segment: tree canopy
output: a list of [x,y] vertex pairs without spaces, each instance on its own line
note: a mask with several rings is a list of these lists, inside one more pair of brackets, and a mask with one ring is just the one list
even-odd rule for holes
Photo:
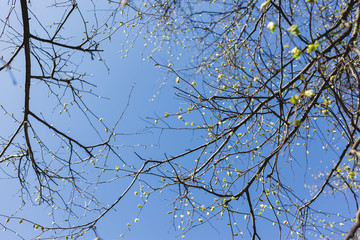
[[[105,3],[68,1],[52,1],[49,12],[55,20],[51,23],[38,12],[41,7],[36,3],[24,0],[11,0],[5,17],[1,16],[2,71],[12,73],[14,69],[21,69],[22,80],[12,78],[22,86],[23,102],[20,108],[9,110],[5,102],[1,106],[5,116],[13,124],[1,134],[0,164],[4,175],[18,180],[19,194],[23,201],[21,208],[28,205],[45,205],[51,208],[52,222],[40,223],[35,219],[21,216],[21,211],[12,215],[4,214],[2,226],[16,232],[16,227],[7,223],[16,219],[39,230],[36,237],[77,238],[93,230],[98,237],[95,227],[103,217],[117,207],[130,192],[140,195],[145,205],[151,194],[162,193],[171,195],[173,221],[183,237],[198,226],[226,220],[232,238],[267,239],[264,235],[268,228],[281,239],[357,239],[357,231],[360,226],[360,213],[355,213],[358,208],[360,122],[359,36],[360,2],[353,0],[292,0],[265,1],[173,0],[109,1]],[[112,111],[119,119],[111,124],[106,124],[99,112],[92,110],[91,97],[97,97],[94,80],[87,72],[93,61],[98,61],[107,69],[104,47],[120,33],[125,37],[119,48],[125,58],[129,51],[142,51],[142,56],[163,71],[163,86],[173,86],[179,106],[155,110],[154,116],[147,116],[149,121],[146,128],[177,147],[175,152],[160,148],[134,152],[135,160],[122,157],[121,139],[118,133],[119,125],[129,105]],[[98,200],[97,187],[120,182],[127,184],[112,203]],[[92,131],[91,140],[73,135],[65,129],[72,125],[67,121],[78,118]],[[196,140],[178,144],[179,136],[190,131]],[[66,220],[61,219],[64,213],[68,216]],[[136,43],[145,44],[142,49]]]

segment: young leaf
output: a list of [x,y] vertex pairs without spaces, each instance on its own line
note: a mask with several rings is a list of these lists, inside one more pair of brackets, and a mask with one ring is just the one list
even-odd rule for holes
[[277,25],[273,22],[272,21],[268,23],[267,28],[272,32],[274,32],[276,29]]
[[289,27],[288,30],[293,36],[297,36],[300,35],[300,32],[298,28],[298,25],[293,25]]
[[294,126],[299,127],[301,125],[301,121],[298,119],[297,118],[294,122]]
[[296,96],[292,96],[290,99],[290,103],[294,104],[298,104],[297,103],[299,99],[299,95],[294,95]]
[[319,44],[318,40],[317,42],[316,40],[315,44],[309,44],[307,47],[307,52],[310,53],[316,51]]
[[266,7],[271,1],[270,0],[266,0],[265,2],[261,4],[260,9],[260,11],[263,11]]
[[302,53],[297,47],[296,47],[292,49],[291,52],[292,55],[294,59],[299,59]]
[[309,89],[311,90],[306,90],[304,93],[305,97],[311,97],[315,95],[316,94],[312,91],[314,90]]

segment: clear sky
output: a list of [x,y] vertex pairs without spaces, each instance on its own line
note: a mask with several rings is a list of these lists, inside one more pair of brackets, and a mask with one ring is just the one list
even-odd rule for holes
[[[143,149],[145,145],[158,156],[162,156],[164,152],[173,152],[178,153],[188,145],[188,141],[195,142],[199,139],[187,133],[176,134],[165,131],[161,134],[157,131],[145,128],[153,125],[154,120],[146,119],[150,117],[162,116],[166,112],[177,111],[179,101],[174,96],[173,82],[166,82],[166,74],[155,68],[153,62],[142,59],[146,56],[140,54],[144,49],[144,43],[139,36],[132,50],[120,45],[126,41],[123,32],[118,32],[113,38],[111,42],[105,42],[101,47],[104,51],[102,55],[107,67],[85,54],[81,69],[88,74],[93,76],[88,79],[98,87],[93,91],[101,97],[87,97],[86,101],[93,111],[109,126],[115,123],[125,108],[131,92],[130,104],[116,131],[119,135],[118,145],[125,145],[123,152],[123,159],[137,164],[138,158],[133,152],[135,151],[145,155],[156,157]],[[105,240],[120,239],[120,235],[125,233],[124,239],[173,239],[181,232],[172,225],[173,215],[167,213],[173,208],[169,204],[175,195],[166,191],[162,194],[154,193],[139,215],[138,204],[143,204],[140,198],[132,193],[138,190],[138,186],[134,186],[129,193],[116,207],[116,211],[111,211],[97,226],[97,230],[100,237]],[[78,111],[70,109],[70,115],[58,114],[62,106],[53,108],[56,103],[52,97],[47,95],[47,90],[35,81],[31,98],[31,105],[35,112],[42,112],[47,115],[47,119],[58,126],[69,131],[72,135],[89,144],[93,143],[94,132],[89,129],[89,125],[83,123],[84,119]],[[8,112],[13,112],[20,119],[24,95],[24,68],[23,53],[12,64],[12,71],[1,71],[0,102]],[[47,216],[50,211],[48,207],[42,208],[29,204],[18,213],[15,213],[21,204],[18,191],[19,183],[17,179],[9,179],[4,172],[1,176],[0,186],[4,191],[0,199],[1,214],[13,214],[42,222],[50,223],[51,219]],[[118,194],[129,184],[128,180],[107,185],[99,190],[99,198],[110,204],[116,199]],[[39,20],[56,21],[60,15],[52,8],[34,2],[30,5]],[[200,238],[217,239],[222,235],[219,229],[208,226],[204,226],[189,234],[190,239]],[[33,237],[35,231],[30,224],[18,224],[16,220],[11,220],[8,224],[26,239]],[[1,136],[9,136],[17,128],[8,115],[0,118],[1,128]],[[0,231],[0,238],[10,240],[20,239],[10,230]],[[76,31],[76,23],[65,27],[66,31],[72,32]],[[8,13],[9,8],[1,8],[1,19]],[[18,20],[11,20],[12,26],[21,29]],[[119,51],[129,49],[128,57],[120,58],[125,55]],[[109,168],[114,168],[119,163],[109,161]],[[16,13],[20,16],[19,1],[16,1]],[[35,24],[32,30],[42,33],[39,26]],[[95,236],[90,232],[84,239],[91,239]],[[2,41],[1,48],[5,48],[7,43]],[[127,39],[135,38],[135,34],[131,34]],[[133,223],[136,218],[140,219],[137,223]],[[130,228],[126,227],[128,223],[132,224]]]
[[[91,58],[86,54],[74,58],[81,63],[78,70],[89,75],[88,80],[97,87],[91,87],[96,95],[84,95],[84,99],[95,115],[91,120],[99,133],[93,130],[82,113],[74,106],[69,106],[68,112],[63,111],[63,105],[57,105],[57,100],[50,96],[46,87],[35,81],[32,86],[31,105],[34,112],[43,113],[47,120],[63,131],[68,131],[70,135],[90,145],[108,137],[103,124],[112,127],[123,113],[124,113],[116,129],[116,144],[120,147],[119,151],[123,160],[137,167],[141,167],[141,162],[135,152],[144,158],[161,159],[167,154],[174,155],[202,142],[202,138],[192,131],[168,131],[154,128],[154,118],[163,117],[165,112],[173,113],[178,111],[179,107],[184,106],[184,102],[174,95],[175,80],[166,73],[155,67],[155,63],[147,58],[154,46],[144,47],[145,43],[150,45],[150,41],[144,42],[142,37],[147,35],[135,29],[127,35],[121,30],[114,34],[111,41],[104,41],[100,47],[104,51],[100,56],[105,60],[105,64]],[[96,225],[99,236],[104,240],[115,240],[119,239],[134,240],[142,239],[151,240],[180,238],[181,232],[173,222],[175,215],[167,213],[173,210],[172,203],[177,196],[170,188],[162,193],[154,192],[145,204],[136,192],[140,190],[137,183],[126,196]],[[323,162],[335,160],[337,156],[333,151],[317,150],[322,148],[323,143],[314,141],[306,147],[310,153],[307,157],[305,146],[299,146],[301,150],[297,157],[301,159],[312,159],[312,162],[294,160],[287,168],[283,177],[297,187],[305,198],[310,198],[307,187],[312,186],[314,174],[323,170]],[[0,214],[27,217],[47,224],[51,222],[50,207],[36,207],[29,202],[20,212],[16,212],[21,202],[18,179],[6,175],[13,170],[2,166],[5,170],[0,175],[0,187],[3,191],[0,200]],[[0,104],[4,106],[8,112],[13,112],[16,118],[21,118],[24,94],[24,66],[23,53],[12,64],[11,74],[8,70],[0,72]],[[196,240],[201,239],[214,240],[232,238],[225,220],[215,219],[209,223],[205,223],[186,234],[186,239]],[[96,191],[99,200],[107,204],[111,205],[130,183],[131,178],[121,178],[106,184],[101,184]],[[47,22],[57,21],[60,15],[52,8],[47,8],[43,3],[32,1],[31,8],[40,21]],[[97,179],[98,169],[88,171],[89,180],[107,180],[117,176],[114,170],[121,162],[111,154],[104,167],[111,172]],[[17,126],[10,115],[0,116],[0,136],[9,137],[15,130]],[[25,239],[29,239],[35,235],[30,223],[17,224],[17,220],[11,220],[7,225],[22,234]],[[339,212],[352,216],[355,209],[350,209],[330,198],[317,203],[323,207],[328,205],[334,212]],[[59,142],[53,141],[46,128],[35,125],[38,129],[38,134],[48,141],[54,149]],[[265,240],[275,238],[271,226],[265,225],[260,231]],[[71,35],[81,30],[76,24],[64,25],[64,33]],[[0,232],[0,238],[10,240],[21,239],[9,230]],[[5,60],[9,52],[6,48],[9,43],[3,40],[0,44]],[[169,55],[165,51],[155,54],[157,59],[166,61]],[[250,221],[241,219],[237,222],[244,232]],[[160,186],[161,182],[145,176],[143,180],[150,181],[150,185]],[[107,14],[106,8],[98,5],[100,20]],[[168,122],[180,127],[184,125],[184,121],[169,119]],[[6,8],[0,8],[0,19],[8,14],[9,4]],[[20,25],[13,14],[10,25],[20,29]],[[292,173],[305,168],[310,168],[304,175],[299,176]],[[88,213],[83,222],[96,217],[98,213]],[[187,55],[179,58],[177,64],[181,65],[186,63]],[[207,201],[207,197],[202,193],[195,197],[200,201]],[[41,34],[41,26],[34,24],[32,30]],[[16,1],[16,14],[21,15],[19,8],[20,1]],[[92,239],[96,236],[90,232],[83,239]],[[67,98],[71,99],[71,94],[64,93],[64,103]],[[0,221],[4,224],[6,219],[4,216]],[[33,195],[29,199],[34,200],[37,196]],[[239,201],[239,208],[244,202]],[[135,43],[130,42],[137,37]],[[189,161],[193,161],[190,154]],[[164,48],[168,46],[165,41]],[[91,14],[90,10],[85,14]],[[78,214],[84,214],[79,210]],[[35,66],[34,71],[38,71]],[[30,178],[35,176],[30,174]]]

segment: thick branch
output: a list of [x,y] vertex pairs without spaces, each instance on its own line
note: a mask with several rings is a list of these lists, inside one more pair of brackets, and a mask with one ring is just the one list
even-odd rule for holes
[[352,239],[354,240],[358,240],[356,232],[357,232],[357,231],[360,227],[360,208],[359,208],[356,214],[355,222],[353,226],[346,237],[345,238],[344,240],[348,240]]

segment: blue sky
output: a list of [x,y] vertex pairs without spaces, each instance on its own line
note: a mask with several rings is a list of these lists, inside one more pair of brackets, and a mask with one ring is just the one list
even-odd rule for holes
[[[96,61],[91,61],[89,56],[85,54],[83,66],[80,66],[90,77],[92,83],[99,86],[93,91],[102,98],[94,96],[85,96],[87,103],[96,114],[103,119],[104,123],[110,126],[114,124],[126,106],[131,91],[130,104],[116,132],[125,134],[125,136],[119,135],[118,145],[134,145],[134,148],[124,146],[123,155],[124,161],[138,161],[137,156],[132,152],[147,153],[139,145],[154,146],[152,151],[160,156],[165,152],[179,152],[183,149],[187,133],[176,134],[176,138],[166,131],[160,135],[152,130],[146,130],[143,134],[131,136],[126,134],[141,132],[154,120],[147,120],[148,116],[163,115],[165,111],[176,111],[178,100],[174,98],[172,84],[168,83],[160,87],[165,81],[165,74],[154,67],[154,63],[144,59],[140,53],[143,49],[144,42],[140,39],[130,51],[127,58],[120,58],[125,54],[119,53],[123,47],[119,44],[127,40],[119,33],[111,41],[101,45],[104,51],[102,55],[111,71],[106,68],[103,64]],[[102,239],[120,239],[120,234],[125,233],[125,239],[172,239],[181,232],[175,230],[171,222],[173,216],[167,213],[172,208],[167,205],[172,201],[172,194],[167,193],[151,195],[150,201],[138,216],[139,209],[138,205],[142,201],[132,193],[138,189],[136,185],[130,192],[128,196],[116,206],[116,212],[112,211],[97,225],[97,230]],[[39,84],[32,86],[31,105],[34,112],[43,112],[49,121],[61,129],[69,131],[72,135],[89,144],[97,141],[94,131],[89,130],[89,125],[83,123],[84,117],[74,108],[69,110],[70,115],[57,113],[63,108],[59,106],[54,108],[55,100],[47,95],[47,89]],[[0,101],[8,112],[13,112],[20,120],[23,100],[23,85],[24,63],[21,54],[13,63],[11,73],[18,84],[14,84],[8,71],[1,72]],[[1,188],[5,191],[0,200],[2,214],[10,214],[15,213],[21,203],[18,190],[19,186],[17,179],[9,179],[3,174],[0,182]],[[27,217],[34,220],[47,223],[52,220],[48,217],[49,207],[37,208],[30,204],[15,216]],[[110,184],[99,191],[100,198],[110,204],[117,196],[129,182],[129,180],[120,183]],[[31,224],[21,225],[12,220],[8,223],[26,239],[30,239],[36,231],[32,229]],[[48,19],[51,14],[56,20],[56,14],[50,9],[33,2],[32,9],[39,19]],[[9,136],[16,127],[8,115],[1,118],[1,136]],[[220,233],[212,228],[201,227],[203,231],[191,233],[194,238],[207,235],[207,239],[218,239]],[[8,230],[0,233],[1,239],[20,239],[12,232]],[[7,8],[3,8],[1,14],[2,19],[7,13]],[[19,27],[18,21],[13,20],[12,26]],[[86,239],[91,239],[95,236],[91,233],[86,236]],[[110,162],[109,167],[115,167],[118,163]],[[140,218],[139,222],[134,223],[134,218]],[[45,133],[47,129],[40,129],[40,133]],[[128,231],[127,223],[131,223],[130,231]],[[196,138],[191,137],[189,141],[196,141]],[[97,126],[101,131],[105,128]],[[36,26],[32,30],[37,31]],[[70,32],[77,30],[72,28]],[[130,39],[136,35],[130,35]],[[7,43],[2,43],[5,47]]]
[[[129,47],[137,32],[136,28],[126,37],[122,30],[118,31],[110,41],[104,41],[101,46],[104,51],[101,55],[106,62],[106,66],[97,60],[92,60],[88,54],[74,58],[83,64],[78,69],[87,73],[92,84],[98,85],[94,90],[95,96],[84,96],[84,99],[96,115],[91,120],[100,136],[91,127],[82,113],[75,107],[69,106],[69,112],[63,112],[63,105],[56,106],[56,100],[47,94],[47,88],[38,83],[32,86],[31,105],[34,112],[44,114],[47,120],[64,131],[69,131],[70,135],[88,144],[93,144],[108,137],[103,124],[113,127],[129,102],[129,105],[116,130],[116,143],[120,148],[121,158],[139,168],[141,163],[134,152],[145,158],[160,159],[164,158],[164,154],[173,155],[181,153],[183,150],[201,143],[202,139],[194,131],[170,131],[151,128],[155,118],[164,116],[164,112],[175,113],[185,103],[174,95],[175,79],[164,71],[154,67],[154,62],[146,58],[152,49],[151,42],[145,42],[150,46],[144,50],[143,34],[139,34],[133,48]],[[173,222],[173,214],[167,214],[174,208],[170,203],[176,198],[176,194],[169,189],[160,194],[158,192],[151,194],[146,205],[134,192],[140,189],[136,183],[126,197],[119,202],[114,211],[110,211],[96,226],[99,236],[104,240],[121,239],[119,234],[125,234],[123,239],[132,240],[173,239],[182,233]],[[313,174],[322,171],[324,162],[336,160],[336,152],[321,150],[323,144],[317,140],[308,145],[310,163],[302,160],[306,158],[305,147],[299,146],[300,152],[296,155],[300,164],[294,161],[289,165],[285,165],[286,170],[283,178],[297,188],[303,190],[298,191],[306,198],[310,197],[303,184],[313,186]],[[23,54],[13,62],[11,72],[18,84],[14,84],[10,74],[6,71],[1,72],[0,102],[8,112],[14,112],[15,117],[21,118],[22,114],[24,74]],[[13,214],[21,204],[18,191],[19,185],[17,179],[8,179],[3,172],[0,176],[0,186],[5,192],[0,199],[0,214]],[[231,239],[226,220],[215,220],[198,227],[186,234],[186,239]],[[99,186],[97,192],[98,198],[107,204],[111,204],[127,186],[132,179],[126,178]],[[49,207],[35,207],[30,204],[15,216],[25,216],[48,224],[51,220]],[[353,216],[354,210],[345,207],[336,200],[329,198],[316,203],[323,208]],[[46,22],[51,17],[58,20],[57,12],[45,7],[39,2],[32,2],[32,9],[37,12],[36,16]],[[8,137],[16,128],[17,124],[7,114],[0,118],[0,135]],[[30,239],[35,232],[29,224],[20,225],[11,219],[9,226],[23,234],[26,239]],[[259,230],[264,239],[271,239],[276,236],[271,225],[266,225],[264,220],[264,227]],[[47,129],[38,125],[34,125],[54,149],[59,142],[52,141]],[[112,170],[122,163],[111,154],[105,168]],[[65,34],[74,34],[81,29],[74,25],[65,26]],[[14,233],[7,231],[0,233],[2,239],[18,239]],[[163,52],[154,54],[156,59],[165,62],[170,55]],[[183,126],[184,122],[174,119],[165,119],[175,126]],[[100,172],[96,170],[89,170],[89,179],[94,180]],[[248,221],[241,219],[237,222],[245,233]],[[307,167],[311,167],[305,175],[300,176],[292,174]],[[208,196],[202,193],[195,196],[200,201],[208,202]],[[186,64],[187,56],[183,56],[175,64],[179,66]],[[160,186],[161,182],[145,176],[144,180],[153,181],[154,186]],[[117,174],[110,171],[109,175],[101,176],[101,181]],[[2,19],[8,12],[4,7],[0,12]],[[20,26],[14,17],[11,23],[15,28]],[[97,215],[89,213],[83,221],[91,219]],[[94,234],[88,233],[84,239],[94,239]],[[41,33],[40,26],[35,26],[32,30]],[[6,48],[6,42],[0,42],[0,49]],[[186,159],[191,163],[194,160],[190,154]],[[72,97],[65,93],[64,102]],[[238,207],[242,207],[243,201],[239,200]],[[129,48],[129,53],[120,52]],[[106,14],[106,10],[98,14]],[[124,48],[120,43],[126,43]],[[139,209],[139,204],[145,206]],[[341,197],[340,202],[346,201]],[[126,223],[130,224],[129,231]],[[135,223],[136,218],[140,219]]]

